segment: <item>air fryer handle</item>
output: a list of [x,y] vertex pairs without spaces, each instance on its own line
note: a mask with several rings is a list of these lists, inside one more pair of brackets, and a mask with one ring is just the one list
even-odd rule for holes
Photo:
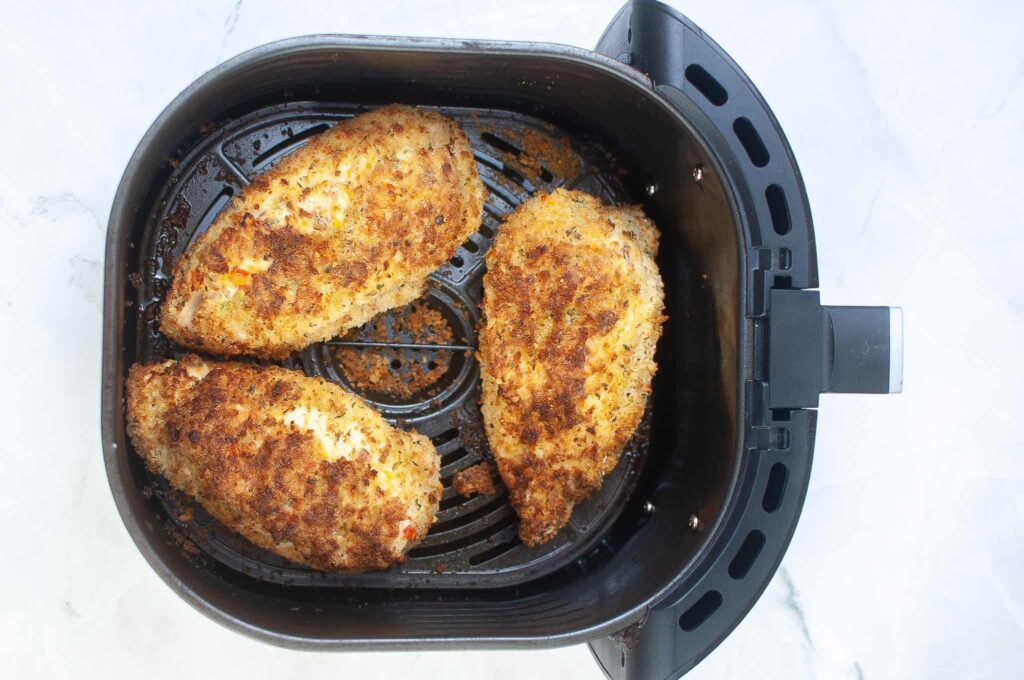
[[769,316],[768,368],[769,400],[771,408],[789,409],[817,407],[819,394],[823,392],[852,393],[899,393],[902,389],[902,309],[889,307],[855,307],[821,306],[818,291],[777,289],[771,291]]
[[902,309],[894,307],[846,307],[824,306],[825,327],[824,334],[826,365],[824,391],[843,393],[898,393],[902,391]]

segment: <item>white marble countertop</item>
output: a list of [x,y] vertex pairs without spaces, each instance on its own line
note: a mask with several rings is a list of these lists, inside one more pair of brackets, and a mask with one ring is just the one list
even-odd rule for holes
[[[820,411],[815,466],[803,517],[782,567],[762,599],[735,632],[689,678],[1019,678],[1024,676],[1024,406],[1024,279],[1021,268],[1024,137],[1024,6],[1017,2],[954,3],[942,0],[719,2],[673,2],[729,51],[759,87],[787,132],[806,181],[817,229],[823,300],[833,304],[891,304],[905,307],[905,393],[900,397],[825,397]],[[200,2],[66,2],[8,3],[0,27],[0,236],[0,347],[7,372],[0,398],[4,429],[0,442],[0,527],[7,543],[0,564],[0,677],[52,677],[258,677],[599,678],[586,646],[538,652],[312,654],[275,649],[227,631],[195,612],[159,580],[133,545],[116,512],[103,470],[99,431],[101,276],[106,217],[124,165],[146,127],[180,89],[225,58],[272,39],[317,32],[442,36],[550,41],[592,48],[620,1],[343,2],[327,0],[290,5],[266,0],[204,0]]]

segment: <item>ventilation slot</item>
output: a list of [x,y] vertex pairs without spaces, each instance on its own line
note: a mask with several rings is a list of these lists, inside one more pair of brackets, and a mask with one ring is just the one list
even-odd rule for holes
[[498,544],[491,548],[471,556],[468,561],[470,565],[477,566],[486,563],[503,555],[520,545],[520,542],[517,537],[507,542]]
[[478,231],[481,235],[488,239],[493,239],[495,232],[491,228],[486,225],[482,224]]
[[738,580],[745,578],[751,568],[756,560],[765,544],[766,540],[765,534],[758,530],[752,530],[747,536],[740,548],[728,567],[728,572],[731,578]]
[[709,73],[699,65],[695,64],[691,64],[685,71],[685,78],[715,106],[723,106],[728,100],[728,94],[724,87]]
[[273,162],[282,156],[290,152],[302,144],[311,137],[327,130],[330,126],[326,124],[318,124],[293,135],[269,148],[269,149],[252,160],[252,165],[254,170],[260,170]]
[[702,625],[723,603],[722,595],[717,590],[711,590],[704,595],[679,617],[679,625],[682,630],[688,632],[692,632]]
[[200,220],[198,225],[191,238],[190,242],[206,231],[223,209],[230,201],[234,193],[232,187],[224,187],[207,209]]
[[475,242],[471,240],[467,240],[462,247],[471,254],[475,254],[479,252],[480,248]]
[[439,512],[441,512],[462,505],[466,499],[460,495],[454,494],[448,498],[442,498],[439,504]]
[[752,124],[747,118],[742,117],[736,119],[733,126],[734,132],[744,148],[752,163],[757,167],[765,167],[768,163],[770,159],[769,154],[761,138]]
[[519,155],[521,152],[519,148],[507,141],[488,132],[481,133],[481,139],[496,149],[515,155]]
[[471,524],[476,521],[492,513],[506,505],[507,499],[503,493],[489,501],[484,505],[472,511],[461,514],[449,520],[435,523],[430,530],[432,534],[438,534]]
[[773,465],[770,471],[762,502],[762,506],[765,511],[769,513],[773,513],[777,511],[781,505],[785,490],[788,478],[788,469],[783,463],[779,462]]
[[451,428],[431,438],[432,443],[437,447],[441,446],[453,440],[458,437],[459,433],[457,429]]
[[780,235],[785,235],[789,233],[791,229],[791,220],[788,205],[784,191],[779,185],[773,184],[766,188],[765,194],[769,209],[772,225],[775,232]]
[[482,531],[446,543],[418,547],[409,551],[408,556],[412,558],[432,557],[455,551],[486,540],[507,528],[516,525],[517,521],[514,513],[509,513],[506,517],[489,526]]
[[450,259],[450,264],[457,268],[461,268],[464,264],[464,260],[459,256],[455,256]]
[[449,453],[441,456],[441,467],[444,467],[459,460],[468,455],[468,453],[465,449],[460,447]]

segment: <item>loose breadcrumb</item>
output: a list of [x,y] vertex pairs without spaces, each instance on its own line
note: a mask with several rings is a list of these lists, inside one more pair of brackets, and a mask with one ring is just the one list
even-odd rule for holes
[[497,472],[494,464],[489,461],[483,461],[456,473],[453,477],[452,485],[457,494],[467,497],[478,494],[485,495],[491,495],[495,493],[494,476]]

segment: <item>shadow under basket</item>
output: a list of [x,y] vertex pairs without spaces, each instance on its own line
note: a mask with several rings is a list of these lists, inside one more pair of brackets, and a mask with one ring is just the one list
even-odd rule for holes
[[[726,55],[682,16],[656,2],[633,2],[616,16],[595,52],[545,44],[312,36],[262,46],[219,66],[185,90],[155,121],[131,159],[114,201],[108,232],[105,291],[102,429],[110,487],[129,532],[153,568],[188,602],[219,622],[273,644],[307,649],[394,649],[552,646],[588,641],[605,673],[612,677],[659,678],[679,676],[714,648],[748,611],[776,569],[796,525],[810,470],[817,396],[820,391],[890,391],[892,380],[889,310],[822,307],[817,300],[813,231],[802,180],[778,124],[750,82]],[[437,272],[417,310],[395,310],[365,327],[290,356],[283,365],[337,382],[358,393],[394,423],[429,436],[441,454],[444,491],[437,523],[405,563],[375,574],[327,573],[298,566],[249,544],[148,472],[125,436],[123,381],[132,363],[176,357],[184,351],[155,330],[175,260],[256,175],[340,120],[393,101],[433,108],[455,119],[467,133],[488,193],[482,225]],[[485,255],[507,214],[530,195],[557,187],[578,188],[614,204],[640,204],[661,229],[659,263],[665,286],[667,320],[656,358],[659,368],[644,421],[600,491],[576,508],[569,525],[548,544],[529,549],[518,541],[516,516],[500,483],[496,494],[463,498],[451,488],[452,475],[489,456],[480,420],[476,335]],[[868,334],[882,349],[852,366],[841,349]],[[432,320],[434,335],[420,336],[404,315],[423,312]],[[372,381],[359,373],[360,361],[381,368]]]

